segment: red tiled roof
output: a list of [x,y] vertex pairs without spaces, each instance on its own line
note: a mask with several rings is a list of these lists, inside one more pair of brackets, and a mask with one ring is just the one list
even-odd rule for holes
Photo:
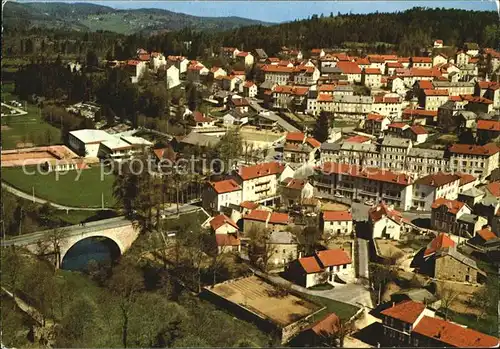
[[244,85],[244,87],[249,88],[255,85],[252,81],[246,81]]
[[478,120],[477,123],[477,129],[491,131],[495,131],[500,132],[500,121],[490,120]]
[[460,177],[460,181],[459,186],[463,186],[463,185],[467,184],[476,180],[476,177],[472,175],[464,173],[455,173]]
[[323,84],[318,87],[318,91],[321,92],[333,92],[335,90],[336,86],[337,85],[331,84]]
[[278,65],[264,65],[261,70],[265,72],[282,73],[288,73],[290,74],[294,72],[294,68],[293,67],[289,67]]
[[300,96],[301,95],[305,95],[308,93],[309,89],[308,87],[292,86],[286,85],[279,85],[275,87],[274,93],[276,93],[291,94]]
[[448,100],[457,102],[461,102],[462,100],[463,99],[459,96],[449,96],[449,99]]
[[269,223],[276,224],[288,224],[289,222],[289,215],[286,213],[284,213],[272,212],[270,217],[269,219]]
[[194,121],[198,123],[199,122],[203,123],[206,122],[212,122],[213,120],[212,118],[208,117],[202,113],[198,111],[194,111],[193,114]]
[[361,74],[361,69],[356,63],[352,62],[343,62],[343,61],[337,63],[337,67],[341,70],[343,74]]
[[378,168],[370,168],[368,167],[362,168],[356,165],[336,163],[334,162],[325,162],[321,167],[321,171],[325,174],[332,174],[332,173],[345,175],[349,175],[354,177],[370,179],[372,180],[403,185],[411,184],[411,178],[405,174],[394,173],[394,172],[387,170],[382,170]]
[[389,68],[403,68],[403,66],[401,62],[389,62],[385,65]]
[[426,96],[448,96],[449,94],[448,90],[444,89],[426,89],[423,91]]
[[337,266],[352,263],[351,259],[345,251],[341,249],[332,249],[326,250],[316,252],[316,256],[324,267]]
[[374,103],[399,103],[401,102],[400,97],[388,97],[385,95],[382,96],[380,95],[374,97]]
[[403,111],[403,115],[407,116],[409,118],[411,115],[416,116],[426,116],[436,118],[438,113],[438,111],[425,110],[421,109],[406,109]]
[[430,57],[412,57],[411,59],[413,63],[432,63],[432,58]]
[[286,136],[286,141],[304,142],[302,141],[304,141],[306,137],[304,133],[300,132],[288,132]]
[[399,224],[403,222],[404,220],[403,216],[402,216],[401,212],[398,211],[394,209],[392,209],[383,202],[378,205],[372,208],[368,211],[369,218],[370,218],[372,222],[376,222],[378,221],[385,216]]
[[245,57],[249,55],[251,53],[247,52],[239,52],[237,55],[237,57]]
[[388,125],[388,127],[395,128],[403,129],[404,128],[409,127],[409,125],[405,123],[397,122],[396,123],[392,123]]
[[435,43],[442,44],[443,44],[443,40],[435,40]]
[[499,147],[494,143],[490,143],[483,146],[479,145],[458,144],[454,144],[449,148],[450,152],[455,153],[461,154],[476,155],[489,155],[487,156],[493,155],[499,152]]
[[381,314],[404,322],[406,323],[413,324],[424,310],[426,308],[425,304],[409,300],[401,302],[390,308],[383,310]]
[[355,61],[356,64],[361,65],[370,65],[370,60],[367,58],[357,58]]
[[408,57],[398,57],[398,62],[403,63],[409,63],[410,58]]
[[379,122],[383,121],[386,117],[386,116],[374,113],[371,113],[367,115],[367,120],[371,120]]
[[352,221],[352,214],[348,211],[324,211],[323,214],[323,220],[326,221]]
[[182,61],[186,59],[186,57],[182,56],[176,56],[170,55],[166,58],[170,61]]
[[411,126],[410,129],[413,133],[417,135],[428,134],[428,132],[423,126],[419,125],[413,125],[415,126]]
[[232,234],[215,234],[215,237],[217,246],[237,246],[241,245],[241,243],[240,239]]
[[142,61],[149,61],[151,57],[150,56],[149,54],[140,54],[139,56],[138,54],[138,59]]
[[441,172],[436,172],[438,173],[430,174],[419,179],[414,182],[415,184],[432,186],[433,187],[440,187],[453,182],[458,181],[460,180],[460,176],[453,174],[449,174]]
[[460,97],[464,100],[469,102],[470,103],[478,103],[487,104],[491,104],[494,102],[491,100],[483,97],[468,95],[460,95]]
[[259,204],[251,201],[244,201],[240,203],[240,207],[242,207],[248,209],[253,210],[260,206]]
[[434,89],[432,82],[433,81],[427,80],[420,80],[417,82],[420,89],[426,90],[430,90]]
[[439,251],[446,248],[454,247],[455,243],[447,234],[443,233],[439,233],[439,235],[434,238],[427,246],[425,251],[424,252],[424,257],[426,257]]
[[446,344],[451,347],[466,348],[476,347],[481,348],[491,348],[499,346],[499,339],[495,337],[484,334],[472,329],[463,327],[459,325],[437,318],[426,316],[423,317],[412,331]]
[[345,142],[354,143],[364,143],[370,141],[370,138],[365,136],[359,135],[355,135],[357,136],[353,136],[345,140]]
[[209,183],[215,191],[219,194],[220,194],[241,190],[241,187],[232,179],[227,179],[229,180],[224,180],[216,182],[211,182]]
[[142,62],[138,60],[128,60],[127,63],[127,65],[132,66],[136,66]]
[[290,179],[290,180],[286,186],[287,188],[301,190],[304,188],[305,184],[307,184],[307,180],[299,179]]
[[491,88],[496,89],[500,87],[500,83],[498,83],[495,81],[479,81],[478,84],[481,89],[487,89]]
[[277,162],[269,162],[267,163],[263,163],[251,166],[241,167],[238,174],[243,180],[247,180],[271,175],[276,175],[280,173],[284,170],[285,166]]
[[364,71],[365,74],[375,74],[380,75],[381,73],[380,69],[376,68],[365,68]]
[[322,269],[314,256],[310,256],[312,257],[307,257],[299,258],[298,261],[306,273],[317,273],[322,271]]
[[444,205],[447,207],[448,212],[455,215],[465,204],[465,203],[455,200],[451,200],[444,198],[438,198],[433,202],[431,208],[436,209]]
[[219,229],[219,228],[225,224],[229,224],[230,225],[236,229],[239,229],[235,222],[225,215],[224,214],[220,214],[212,219],[210,222],[211,227],[215,230]]
[[259,221],[266,222],[269,217],[270,213],[269,211],[259,210],[251,210],[245,217],[244,215],[244,219],[247,219]]
[[496,181],[496,182],[489,183],[486,187],[489,192],[494,196],[496,197],[500,197],[500,181]]
[[323,93],[319,93],[317,98],[317,102],[333,102],[333,95]]
[[494,233],[488,228],[485,228],[478,231],[477,230],[477,235],[481,236],[482,239],[486,241],[488,241],[497,238],[497,235]]
[[332,313],[322,319],[316,322],[306,329],[310,329],[318,336],[327,337],[332,335],[338,332],[340,327],[340,320],[336,314]]

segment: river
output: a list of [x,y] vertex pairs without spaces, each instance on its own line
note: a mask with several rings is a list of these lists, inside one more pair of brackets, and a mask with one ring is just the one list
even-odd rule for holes
[[94,260],[100,263],[104,263],[113,261],[120,255],[118,247],[115,243],[108,239],[102,238],[88,238],[83,240],[82,240],[73,246],[66,254],[61,264],[61,269],[75,271],[82,271],[86,269],[89,261]]

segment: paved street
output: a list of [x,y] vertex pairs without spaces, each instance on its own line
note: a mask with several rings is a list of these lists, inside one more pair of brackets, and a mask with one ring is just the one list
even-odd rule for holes
[[358,250],[357,248],[358,256],[357,254],[358,262],[359,274],[359,278],[363,278],[367,280],[369,280],[369,245],[368,247],[369,242],[368,240],[357,238],[357,242]]

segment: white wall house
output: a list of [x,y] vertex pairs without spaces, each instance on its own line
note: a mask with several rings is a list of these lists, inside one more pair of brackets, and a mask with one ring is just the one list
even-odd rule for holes
[[140,137],[128,136],[122,136],[120,137],[114,136],[114,138],[109,140],[103,141],[100,145],[98,152],[98,157],[101,159],[110,159],[118,162],[129,159],[139,154],[147,153],[147,150],[154,144]]
[[170,89],[180,85],[180,74],[179,69],[174,65],[172,65],[166,69],[167,88]]
[[455,200],[458,196],[459,191],[460,177],[459,175],[449,174],[439,172],[434,174],[430,174],[419,179],[414,182],[413,193],[413,206],[419,210],[430,211],[433,202],[439,198],[445,198],[451,200]]
[[322,215],[323,227],[323,231],[325,234],[329,234],[333,236],[341,235],[348,236],[352,235],[353,229],[352,214],[347,211],[324,211]]
[[393,209],[393,208],[382,203],[369,210],[369,223],[372,228],[372,238],[380,238],[396,240],[400,240],[401,235],[406,231],[406,223],[400,212]]
[[205,209],[214,212],[220,212],[222,207],[226,207],[231,204],[239,205],[242,201],[242,188],[232,179],[215,182],[209,182],[202,194],[202,204]]
[[114,140],[116,137],[102,130],[88,129],[81,129],[83,130],[70,131],[68,140],[69,146],[74,151],[81,156],[90,157],[97,157],[99,149],[101,142]]

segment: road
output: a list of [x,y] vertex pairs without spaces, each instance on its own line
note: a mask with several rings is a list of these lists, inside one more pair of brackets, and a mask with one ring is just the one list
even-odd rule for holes
[[105,208],[98,207],[100,208],[92,207],[81,207],[67,206],[59,204],[37,197],[19,190],[4,182],[1,183],[3,189],[4,188],[11,193],[19,197],[36,203],[43,204],[48,203],[55,208],[63,210],[74,210],[89,211],[112,210],[112,208],[104,207]]
[[363,278],[367,280],[369,280],[369,269],[368,265],[369,261],[369,248],[368,244],[369,244],[368,240],[357,238],[357,244],[358,248],[357,250],[358,254],[357,256],[358,260],[359,278]]

